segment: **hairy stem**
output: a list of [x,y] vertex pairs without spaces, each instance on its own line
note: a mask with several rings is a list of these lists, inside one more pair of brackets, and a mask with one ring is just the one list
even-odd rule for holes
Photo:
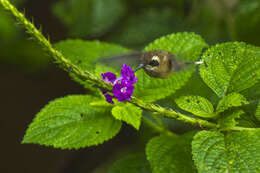
[[[80,69],[69,60],[64,57],[61,52],[60,52],[53,47],[49,40],[45,38],[41,32],[34,26],[34,24],[27,20],[25,16],[21,13],[7,0],[0,0],[0,4],[15,17],[20,24],[26,29],[27,33],[31,35],[49,54],[60,67],[66,71],[74,74],[82,80],[87,81],[95,86],[105,90],[112,91],[112,85],[105,82],[91,73],[87,71],[83,71]],[[212,128],[218,128],[217,124],[209,122],[209,121],[198,118],[193,118],[180,113],[170,109],[164,108],[158,105],[147,103],[135,97],[132,96],[131,103],[148,111],[152,112],[156,114],[172,118],[197,126]],[[233,130],[251,130],[249,128],[237,127],[233,127],[232,131]]]

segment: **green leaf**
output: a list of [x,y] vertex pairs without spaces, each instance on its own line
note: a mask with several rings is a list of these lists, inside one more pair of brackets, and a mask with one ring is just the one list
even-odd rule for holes
[[227,94],[233,92],[239,92],[251,87],[256,84],[260,76],[260,49],[257,47],[243,43],[235,42],[229,42],[227,43],[219,44],[212,47],[203,53],[202,60],[204,62],[200,67],[200,74],[205,83],[220,97],[223,97]]
[[164,79],[158,78],[153,78],[148,75],[142,70],[140,70],[136,72],[136,76],[138,77],[138,81],[135,85],[135,88],[134,95],[138,97],[143,98],[141,99],[148,102],[152,102],[157,100],[162,99],[174,93],[183,86],[185,85],[185,84],[189,79],[192,75],[192,73],[196,70],[193,68],[189,69],[187,69],[173,74],[169,77]]
[[75,148],[76,149],[100,144],[110,139],[114,136],[119,132],[121,126],[121,122],[114,119],[111,115],[110,110],[112,109],[108,109],[97,107],[93,107],[89,105],[90,102],[97,100],[96,98],[91,96],[78,95],[75,95],[57,99],[51,102],[42,109],[36,116],[33,121],[28,128],[23,140],[22,143],[35,143],[48,146],[52,146],[56,148],[69,149]]
[[133,105],[129,103],[125,103],[127,104],[120,104],[112,108],[112,114],[116,119],[124,121],[128,124],[132,125],[132,126],[138,130],[139,130],[139,128],[141,123],[142,113],[142,109]]
[[83,0],[85,1],[79,0],[59,0],[53,7],[53,12],[69,29],[70,35],[74,37],[82,37],[92,35],[98,35],[102,34],[110,29],[122,18],[126,10],[123,0]]
[[193,33],[183,32],[181,33],[171,34],[160,38],[151,43],[147,46],[145,47],[144,51],[160,50],[164,50],[170,52],[176,56],[180,59],[181,58],[185,61],[194,61],[199,59],[203,48],[209,47],[208,46],[208,45],[200,36]]
[[89,103],[90,106],[99,107],[113,107],[113,105],[109,103],[104,99],[100,100],[96,100]]
[[145,155],[143,154],[132,154],[120,160],[116,161],[113,165],[109,170],[108,173],[151,173],[151,169],[149,163],[146,159]]
[[197,168],[199,173],[221,173],[225,172],[234,173],[238,172],[249,173],[258,173],[260,170],[260,144],[259,146],[260,135],[259,131],[255,130],[256,131],[250,131],[232,132],[225,135],[219,132],[215,131],[202,131],[196,134],[192,143],[192,149],[193,159]]
[[259,126],[260,125],[256,123],[258,122],[255,122],[252,116],[247,112],[244,114],[240,115],[239,119],[237,119],[238,124],[237,126],[252,128],[258,128]]
[[178,172],[185,173],[189,173],[196,172],[194,168],[194,167],[191,156],[191,149],[190,144],[192,139],[193,133],[188,133],[184,135],[179,137],[172,137],[163,135],[152,138],[148,143],[146,147],[146,152],[147,158],[151,165],[153,172],[154,173],[175,173],[173,172],[180,173]]
[[223,97],[219,102],[216,109],[216,112],[219,113],[223,112],[228,109],[232,107],[237,107],[241,106],[245,104],[249,104],[249,103],[244,96],[238,93],[232,93],[228,94],[229,95]]
[[255,116],[259,122],[260,120],[260,102],[259,101],[256,111]]
[[206,118],[210,118],[215,116],[214,109],[213,105],[205,98],[198,96],[183,96],[175,100],[176,104],[182,109],[188,112],[190,112],[194,114],[195,115]]
[[227,130],[233,127],[234,127],[239,123],[235,120],[239,118],[240,118],[241,115],[245,113],[244,111],[240,110],[231,110],[229,111],[224,113],[224,115],[221,115],[220,120],[219,118],[218,123],[219,125],[221,130]]
[[259,46],[260,45],[260,41],[258,37],[255,36],[260,34],[260,29],[259,31],[260,25],[260,12],[259,14],[260,6],[260,1],[258,0],[253,0],[247,1],[243,0],[245,1],[239,1],[239,2],[234,11],[234,27],[233,31],[234,31],[233,35],[235,38],[235,40],[239,40],[254,44]]
[[[88,71],[94,73],[100,72],[101,67],[97,64],[98,68],[99,69],[95,70],[96,64],[95,64],[98,59],[111,56],[121,54],[128,53],[131,51],[130,50],[114,44],[105,43],[105,42],[94,41],[72,40],[66,40],[55,44],[55,47],[67,58],[74,64],[76,65],[83,71],[87,70]],[[74,75],[70,74],[73,78],[76,81],[83,85],[87,88],[89,88],[89,84],[88,83],[81,80]],[[105,73],[108,68],[109,67],[105,68],[104,67],[103,65],[104,71]],[[100,77],[100,74],[95,74],[99,77]]]

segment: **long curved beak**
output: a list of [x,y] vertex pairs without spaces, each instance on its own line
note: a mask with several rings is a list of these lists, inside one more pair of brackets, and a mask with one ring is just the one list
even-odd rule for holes
[[134,71],[135,72],[144,67],[144,64],[140,64]]

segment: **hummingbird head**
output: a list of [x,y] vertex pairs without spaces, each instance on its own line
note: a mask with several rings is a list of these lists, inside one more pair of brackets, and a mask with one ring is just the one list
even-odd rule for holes
[[173,60],[173,55],[169,52],[161,50],[153,50],[155,51],[145,52],[141,57],[141,64],[143,64],[142,67],[148,75],[152,76],[153,77],[165,78],[172,74],[173,70],[173,64],[172,66]]

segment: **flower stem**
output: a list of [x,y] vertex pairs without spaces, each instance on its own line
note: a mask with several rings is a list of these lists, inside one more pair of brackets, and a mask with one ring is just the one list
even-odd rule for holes
[[[46,39],[40,31],[21,13],[7,0],[0,0],[0,4],[15,17],[19,24],[20,24],[26,29],[27,33],[31,35],[43,48],[54,60],[61,68],[70,73],[74,74],[82,80],[86,81],[93,85],[97,87],[108,91],[112,91],[112,85],[103,81],[102,79],[97,77],[93,74],[87,71],[83,71],[75,65],[69,60],[64,57],[63,54],[54,48],[48,39]],[[161,106],[149,103],[145,103],[145,102],[133,96],[130,102],[135,105],[139,107],[154,113],[164,116],[176,119],[196,126],[201,126],[211,128],[218,128],[217,124],[209,122],[209,121],[198,118],[193,118],[185,115],[173,110],[161,107]],[[254,130],[254,128],[233,127],[232,130]]]

